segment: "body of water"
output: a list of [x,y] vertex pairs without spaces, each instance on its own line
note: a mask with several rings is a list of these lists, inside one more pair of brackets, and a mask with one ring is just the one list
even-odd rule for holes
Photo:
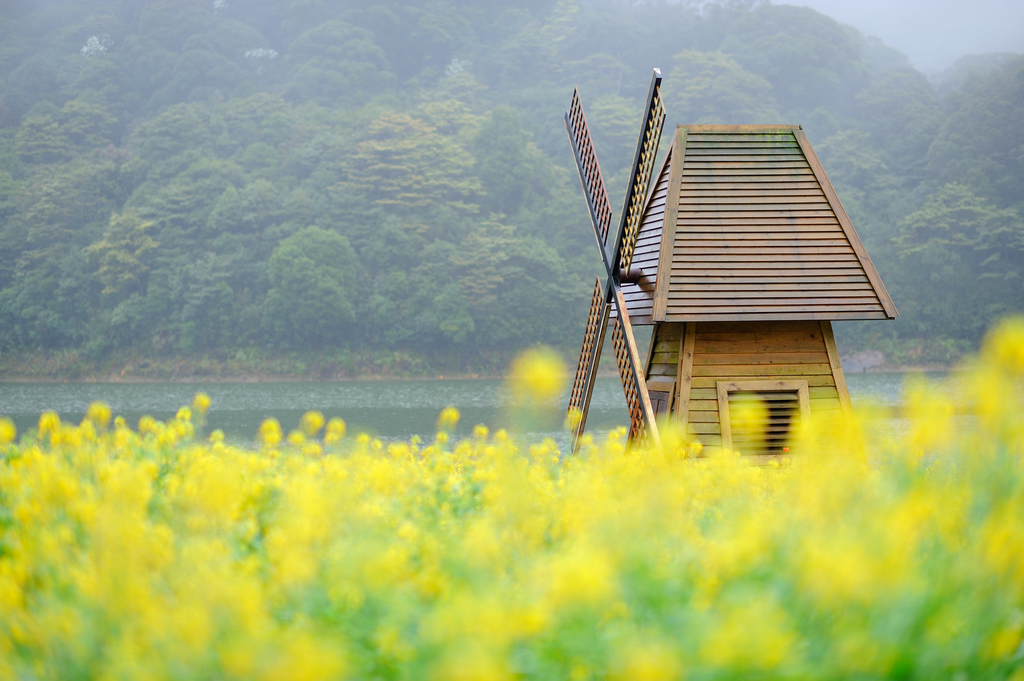
[[[276,417],[286,432],[296,427],[303,412],[319,409],[327,418],[342,417],[348,425],[350,434],[365,432],[387,440],[432,437],[440,410],[451,404],[463,413],[456,435],[467,435],[477,423],[492,428],[515,426],[516,417],[509,409],[508,393],[499,379],[468,380],[391,380],[316,382],[178,383],[0,383],[0,414],[12,418],[21,434],[37,426],[40,412],[54,410],[66,421],[80,422],[92,401],[105,401],[134,428],[143,414],[164,420],[172,417],[180,406],[189,404],[195,392],[205,391],[212,399],[206,432],[219,428],[234,442],[252,442],[260,423],[267,417]],[[871,403],[893,408],[900,403],[905,373],[859,373],[846,375],[854,405]],[[588,421],[588,432],[598,434],[629,422],[623,396],[617,377],[600,379],[595,388]],[[536,436],[550,435],[561,441],[560,416],[563,400],[548,423],[531,422],[524,427]]]

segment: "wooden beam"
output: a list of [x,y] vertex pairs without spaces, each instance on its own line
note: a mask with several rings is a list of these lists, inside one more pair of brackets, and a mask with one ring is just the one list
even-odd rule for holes
[[574,89],[573,97],[569,110],[565,112],[564,121],[576,162],[581,184],[591,217],[595,235],[606,269],[610,271],[607,243],[612,217],[612,209],[579,96],[578,89]]
[[820,324],[830,365],[832,369],[834,379],[839,399],[844,415],[848,422],[852,422],[853,411],[852,404],[841,366],[838,349],[830,321],[821,320]]
[[579,421],[572,430],[571,451],[575,454],[578,450],[581,437],[585,428],[594,386],[600,361],[602,347],[609,320],[610,304],[606,301],[605,289],[601,286],[600,278],[596,277],[594,290],[578,364],[569,403],[569,414],[574,408],[579,409]]
[[698,124],[694,124],[685,126],[690,134],[723,134],[750,133],[759,134],[777,132],[781,133],[794,131],[800,129],[800,125],[758,125],[754,124],[742,125]]
[[681,341],[677,379],[676,417],[685,429],[689,417],[689,407],[695,344],[696,323],[685,323],[683,335]]
[[[614,241],[608,243],[608,277],[617,279],[623,254],[624,241],[632,214],[637,220],[643,215],[636,215],[643,208],[640,204],[646,197],[646,188],[644,184],[645,169],[649,169],[655,160],[665,118],[665,111],[660,92],[662,78],[660,69],[654,68],[648,94],[629,179],[618,228],[614,233]],[[630,243],[627,252],[627,270],[632,258],[633,243]],[[638,190],[644,193],[637,197]]]
[[663,321],[666,309],[667,297],[671,279],[671,268],[676,232],[676,226],[679,204],[679,198],[683,165],[685,158],[686,130],[681,127],[677,127],[674,140],[666,160],[671,157],[671,162],[665,209],[663,215],[662,237],[652,317],[655,321]]
[[656,353],[656,346],[658,338],[659,325],[656,324],[652,330],[650,342],[645,363],[644,362],[643,375],[645,379],[649,378],[653,359]]
[[656,173],[652,175],[652,182],[650,182],[644,202],[643,215],[652,207],[654,207],[653,198],[657,191],[657,187],[660,179],[665,170],[665,166],[671,162],[673,151],[673,146],[670,146]]
[[[657,450],[661,450],[661,443],[653,410],[647,389],[644,373],[630,320],[620,288],[613,279],[608,282],[608,297],[612,300],[619,315],[613,328],[613,344],[616,355],[616,359],[627,404],[630,410],[631,420],[631,437],[641,431],[637,426],[645,427],[650,446]],[[636,393],[632,397],[636,400],[636,404],[631,402],[631,390]],[[617,338],[616,332],[621,332],[621,338]]]
[[[703,400],[708,398],[702,396],[707,389],[715,389],[719,381],[739,381],[750,380],[760,374],[732,376],[731,375],[711,376],[697,376],[692,378],[692,391],[695,396],[701,395]],[[807,380],[809,387],[821,387],[834,386],[834,377],[830,374],[824,374],[820,375],[810,375],[783,377],[780,378],[787,378]]]
[[[780,312],[736,313],[711,314],[704,312],[699,313],[695,312],[674,313],[667,314],[667,321],[684,322],[743,321],[771,321],[780,319]],[[871,319],[886,319],[885,313],[881,311],[874,313],[863,311],[841,312],[827,311],[819,312],[785,312],[785,318],[791,320],[833,320],[852,319],[856,320]]]

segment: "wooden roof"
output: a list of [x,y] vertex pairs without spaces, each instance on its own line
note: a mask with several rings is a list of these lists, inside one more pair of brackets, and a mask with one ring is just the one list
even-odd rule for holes
[[647,198],[633,267],[642,269],[644,277],[637,283],[622,286],[632,322],[638,324],[666,321],[714,321],[884,319],[898,314],[868,255],[800,126],[749,126],[693,125],[680,126]]

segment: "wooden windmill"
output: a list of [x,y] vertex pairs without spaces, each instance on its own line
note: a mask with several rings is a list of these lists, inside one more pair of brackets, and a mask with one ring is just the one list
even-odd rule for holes
[[[830,320],[893,319],[898,313],[800,125],[680,125],[658,170],[653,168],[665,115],[660,93],[661,73],[655,68],[618,230],[610,235],[611,209],[577,90],[565,120],[607,274],[606,284],[596,283],[569,406],[574,452],[583,432],[607,326],[613,324],[613,345],[630,415],[630,439],[658,442],[656,418],[670,416],[685,424],[688,435],[710,448],[730,448],[758,459],[782,454],[795,421],[813,413],[842,420],[851,409]],[[655,326],[645,363],[641,361],[632,330],[635,325]],[[760,406],[754,412],[738,410],[751,400]]]

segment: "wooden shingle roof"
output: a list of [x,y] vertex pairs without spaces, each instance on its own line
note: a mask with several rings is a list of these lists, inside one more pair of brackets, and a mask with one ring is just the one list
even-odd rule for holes
[[820,319],[827,320],[896,318],[897,312],[868,255],[800,126],[750,126],[692,125],[677,128],[675,138],[648,196],[634,264],[644,272],[639,282],[622,286],[632,320],[639,324],[661,321],[736,321]]

